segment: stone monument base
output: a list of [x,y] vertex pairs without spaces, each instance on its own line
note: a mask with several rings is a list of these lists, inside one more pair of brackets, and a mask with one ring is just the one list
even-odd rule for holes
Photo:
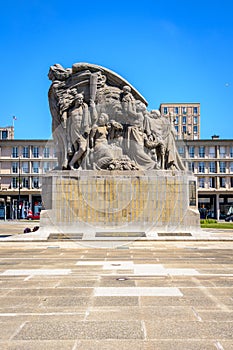
[[196,186],[196,178],[190,173],[182,171],[161,171],[157,170],[149,171],[113,171],[81,171],[54,171],[49,173],[43,178],[42,197],[44,208],[41,213],[40,228],[49,231],[49,237],[67,237],[82,240],[125,240],[141,238],[152,239],[160,236],[189,235],[200,230],[199,213],[197,209]]

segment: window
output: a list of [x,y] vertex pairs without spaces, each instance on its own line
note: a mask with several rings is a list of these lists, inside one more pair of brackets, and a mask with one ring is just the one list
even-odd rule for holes
[[28,146],[24,146],[23,149],[23,158],[29,158],[29,147]]
[[43,172],[45,173],[49,171],[50,170],[50,166],[49,162],[44,162],[43,167]]
[[180,128],[176,125],[175,124],[175,129],[178,134],[179,129]]
[[33,177],[32,180],[32,187],[35,188],[39,188],[39,178],[37,177]]
[[220,177],[219,181],[220,179],[220,187],[225,188],[226,186],[226,182],[225,178]]
[[194,146],[189,146],[188,151],[189,149],[189,156],[190,158],[194,158],[195,151]]
[[12,149],[12,157],[14,158],[18,158],[18,147],[16,146],[15,145]]
[[197,124],[197,120],[198,121],[196,116],[194,116],[193,119],[193,124]]
[[194,172],[194,162],[188,162],[188,170]]
[[198,179],[199,187],[200,188],[204,188],[205,186],[205,178],[200,178]]
[[230,157],[233,158],[233,146],[230,146]]
[[182,114],[186,114],[187,112],[187,107],[182,107]]
[[174,123],[176,126],[179,122],[179,118],[180,117],[176,116],[174,122]]
[[209,147],[209,158],[215,158],[215,147]]
[[209,172],[212,173],[216,173],[216,163],[214,162],[209,162]]
[[193,107],[193,114],[198,114],[198,107]]
[[13,188],[17,188],[18,186],[18,178],[17,177],[13,177],[12,180],[12,186]]
[[184,157],[185,151],[183,146],[179,146],[178,148],[178,152],[181,157]]
[[226,150],[225,146],[220,146],[219,153],[219,154],[221,158],[225,158],[226,154]]
[[231,187],[233,188],[233,177],[231,177],[230,180]]
[[205,173],[205,163],[203,162],[199,162],[198,165],[198,169],[199,173]]
[[204,146],[200,146],[199,149],[199,157],[204,158],[205,156],[205,147]]
[[186,134],[187,130],[186,126],[183,126],[182,129],[184,134]]
[[29,173],[29,166],[28,162],[23,162],[22,165],[22,172],[25,173]]
[[2,140],[4,140],[8,139],[8,131],[7,130],[3,130],[2,133]]
[[174,114],[178,114],[179,112],[179,108],[178,107],[174,107],[174,111],[173,109],[174,113]]
[[45,147],[43,151],[44,158],[49,158],[50,154],[50,150],[49,147]]
[[186,117],[187,116],[183,116],[182,119],[182,123],[185,124],[186,124],[186,120],[187,122]]
[[225,173],[226,171],[226,162],[224,162],[220,161],[219,164],[220,169],[220,173]]
[[18,166],[18,162],[13,162],[12,165],[12,172],[14,173],[18,173],[18,169],[19,171]]
[[39,173],[39,162],[33,162],[32,165],[33,169],[33,173]]
[[25,188],[29,188],[29,181],[27,177],[24,177],[22,183],[22,187]]
[[233,173],[233,162],[230,162],[229,169],[230,173]]
[[210,178],[209,179],[209,187],[211,188],[215,188],[215,179],[216,178],[212,177]]
[[198,133],[198,128],[195,124],[193,128],[193,133],[196,134]]
[[33,146],[33,157],[35,158],[39,158],[39,147]]
[[168,114],[168,108],[166,107],[163,108],[164,114]]

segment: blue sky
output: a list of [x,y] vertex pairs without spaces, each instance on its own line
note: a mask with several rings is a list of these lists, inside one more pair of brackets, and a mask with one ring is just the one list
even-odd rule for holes
[[109,1],[18,0],[0,2],[0,15],[1,83],[0,126],[12,125],[12,116],[16,115],[15,128],[15,138],[20,139],[48,139],[51,134],[51,120],[47,95],[50,84],[47,75],[50,66],[58,62],[67,68],[76,62],[87,62],[101,65],[111,69],[125,78],[147,99],[150,109],[157,109],[162,102],[201,102],[201,138],[209,139],[214,133],[223,138],[233,138],[233,108],[233,0],[227,0],[179,0]]

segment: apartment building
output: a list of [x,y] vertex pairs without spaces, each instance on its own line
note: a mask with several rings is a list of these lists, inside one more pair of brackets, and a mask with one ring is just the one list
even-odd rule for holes
[[5,214],[0,209],[0,219],[4,214],[6,219],[15,219],[18,217],[24,218],[29,209],[35,213],[39,211],[41,207],[41,187],[43,175],[54,168],[57,164],[53,142],[52,140],[18,140],[1,138],[0,143],[0,192],[1,206],[5,205]]
[[200,139],[200,103],[162,103],[159,108],[161,115],[167,118],[172,118],[177,134],[177,139],[180,140],[186,139],[189,140],[196,140]]
[[229,213],[233,212],[233,140],[228,140],[220,139],[216,136],[214,136],[209,140],[183,140],[182,142],[178,142],[178,151],[186,164],[187,168],[197,176],[198,192],[198,205],[201,217],[206,217],[206,216],[218,219],[222,219]]

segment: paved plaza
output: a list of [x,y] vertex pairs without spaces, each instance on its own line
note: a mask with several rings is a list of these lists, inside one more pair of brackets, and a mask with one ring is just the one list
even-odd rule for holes
[[[142,240],[125,243],[115,248],[93,248],[77,241],[46,241],[42,242],[0,241],[0,323],[0,348],[4,350],[57,349],[68,350],[110,350],[114,349],[133,350],[233,350],[233,247],[232,232],[224,233],[219,232],[213,236],[213,240],[190,240],[150,241]],[[0,225],[0,234],[17,233],[26,223],[10,223]],[[215,239],[223,234],[224,239]],[[36,223],[27,223],[33,227]]]

